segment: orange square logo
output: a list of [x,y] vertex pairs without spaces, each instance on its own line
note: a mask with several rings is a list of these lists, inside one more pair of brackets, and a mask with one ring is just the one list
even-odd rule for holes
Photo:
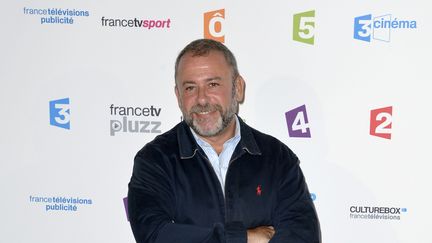
[[224,27],[225,15],[225,9],[219,9],[221,10],[217,10],[204,13],[204,38],[209,39],[211,39],[224,43],[225,39]]

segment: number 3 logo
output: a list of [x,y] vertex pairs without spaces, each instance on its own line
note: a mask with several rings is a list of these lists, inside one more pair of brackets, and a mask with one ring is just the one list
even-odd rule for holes
[[65,99],[53,100],[49,102],[50,114],[50,125],[55,126],[66,129],[70,129],[70,103],[69,98],[63,98]]
[[354,21],[354,39],[357,39],[363,41],[370,42],[372,29],[372,16],[373,15],[369,14],[368,15],[360,16],[355,18]]
[[285,113],[289,136],[292,137],[298,137],[309,138],[311,137],[310,128],[305,105],[303,105]]
[[392,106],[388,107],[387,107],[371,110],[370,125],[370,135],[379,137],[387,139],[391,139],[392,131]]

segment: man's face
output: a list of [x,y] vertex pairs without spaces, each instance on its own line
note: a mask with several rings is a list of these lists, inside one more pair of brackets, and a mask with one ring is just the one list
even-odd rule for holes
[[176,79],[176,94],[181,111],[186,122],[198,135],[205,137],[211,137],[221,135],[232,122],[237,108],[238,101],[242,98],[243,86],[243,81],[240,76],[236,78],[236,87],[233,87],[233,77],[231,69],[222,53],[215,51],[211,51],[208,55],[202,56],[193,56],[189,53],[186,53],[179,62]]

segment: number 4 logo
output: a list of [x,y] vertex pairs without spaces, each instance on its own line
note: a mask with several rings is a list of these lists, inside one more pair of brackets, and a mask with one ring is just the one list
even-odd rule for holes
[[311,137],[310,128],[305,105],[303,105],[285,113],[289,136],[292,137],[298,137],[309,138]]
[[371,110],[370,125],[370,135],[379,137],[387,139],[391,139],[392,127],[392,106],[388,107],[387,107]]
[[315,18],[315,10],[310,11],[296,14],[293,17],[293,40],[304,43],[313,45],[314,43]]

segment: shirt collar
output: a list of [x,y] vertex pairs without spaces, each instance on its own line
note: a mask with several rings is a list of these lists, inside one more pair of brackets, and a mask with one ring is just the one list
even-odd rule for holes
[[[238,120],[238,118],[235,114],[235,133],[233,137],[224,142],[224,146],[226,144],[228,144],[237,139],[241,139],[240,124]],[[190,130],[196,141],[201,147],[211,147],[211,145],[203,139],[190,127]]]
[[[183,120],[177,127],[178,141],[179,151],[181,159],[188,159],[194,157],[196,153],[200,148],[190,128]],[[238,133],[241,137],[240,141],[235,150],[234,153],[235,154],[241,151],[238,150],[244,150],[253,155],[261,155],[261,152],[257,144],[253,133],[254,129],[250,127],[242,121],[241,117],[236,117],[236,128],[235,137],[237,134],[237,130],[239,130]]]

